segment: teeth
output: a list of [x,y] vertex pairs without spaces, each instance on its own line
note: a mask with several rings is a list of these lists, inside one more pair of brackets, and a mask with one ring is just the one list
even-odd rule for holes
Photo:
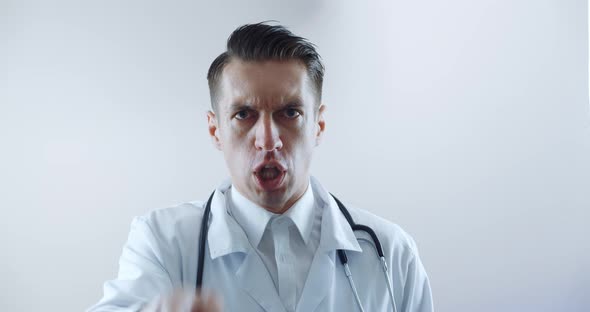
[[267,169],[269,168],[273,168],[276,166],[269,164],[268,164],[263,167]]

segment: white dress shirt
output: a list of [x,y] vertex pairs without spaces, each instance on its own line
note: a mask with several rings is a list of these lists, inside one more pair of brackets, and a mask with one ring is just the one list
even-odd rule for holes
[[320,241],[321,214],[322,210],[316,203],[311,185],[309,183],[305,192],[283,215],[273,213],[254,203],[241,194],[233,185],[229,191],[228,211],[243,229],[250,243],[260,256],[271,276],[278,293],[284,306],[287,311],[295,311],[304,287],[312,261]]

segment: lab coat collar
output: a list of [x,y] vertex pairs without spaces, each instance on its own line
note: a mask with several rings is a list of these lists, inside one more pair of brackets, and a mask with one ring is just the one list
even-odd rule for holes
[[[230,214],[227,206],[229,202],[227,191],[231,186],[231,180],[227,179],[217,188],[213,197],[211,207],[211,218],[208,237],[208,241],[209,251],[212,259],[232,253],[236,252],[249,253],[253,247],[250,244],[245,233]],[[323,187],[315,177],[310,176],[310,184],[313,191],[317,206],[323,208],[322,217],[320,242],[318,248],[318,252],[326,252],[340,249],[361,252],[362,250],[353,232],[334,199]]]
[[321,225],[321,234],[320,243],[318,249],[324,252],[341,249],[359,252],[363,252],[354,233],[338,206],[334,199],[315,177],[311,176],[310,179],[319,206],[323,206],[323,211]]
[[207,240],[209,248],[209,252],[212,259],[232,253],[237,252],[247,253],[251,248],[245,233],[230,214],[227,206],[229,202],[227,191],[231,186],[231,180],[227,179],[215,190],[211,205],[211,210],[210,223]]

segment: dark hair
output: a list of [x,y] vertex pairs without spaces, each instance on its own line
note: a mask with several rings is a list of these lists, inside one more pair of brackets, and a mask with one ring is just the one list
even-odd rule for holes
[[221,75],[225,66],[234,58],[245,61],[288,60],[294,59],[302,61],[306,66],[308,75],[314,85],[319,105],[321,98],[324,70],[320,55],[316,52],[315,45],[310,42],[306,39],[295,35],[283,26],[279,25],[268,25],[266,21],[260,23],[243,25],[234,30],[228,39],[227,44],[227,51],[218,56],[212,63],[207,74],[212,106],[215,111],[217,109],[218,93],[218,89]]

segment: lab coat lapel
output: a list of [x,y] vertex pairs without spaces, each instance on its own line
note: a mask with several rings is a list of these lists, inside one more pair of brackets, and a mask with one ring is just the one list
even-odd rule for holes
[[309,271],[307,279],[299,302],[297,308],[297,312],[304,312],[315,311],[333,287],[336,272],[335,267],[336,250],[341,249],[349,251],[358,252],[362,251],[354,233],[339,209],[336,202],[314,177],[311,177],[312,186],[319,200],[318,205],[322,206],[322,214],[320,243],[317,251]]
[[334,253],[322,252],[318,252],[313,259],[303,291],[297,306],[297,311],[305,312],[314,311],[326,296],[329,290],[333,284],[335,271],[334,268]]
[[236,276],[239,286],[245,291],[261,306],[267,311],[285,311],[284,307],[268,271],[258,254],[254,250],[250,249],[245,258],[242,264],[236,272]]

